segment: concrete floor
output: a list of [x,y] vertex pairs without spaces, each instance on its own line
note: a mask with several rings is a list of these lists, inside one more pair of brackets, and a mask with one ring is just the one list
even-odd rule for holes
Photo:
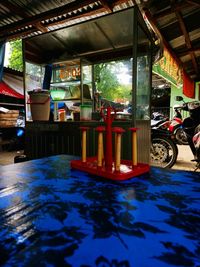
[[23,151],[10,151],[12,152],[5,151],[1,151],[0,154],[0,165],[5,165],[14,164],[14,157],[19,155],[23,154]]
[[[193,157],[192,152],[188,146],[178,146],[179,153],[178,156],[176,164],[174,165],[172,169],[178,169],[183,170],[194,171],[195,167],[195,163],[190,161],[194,158]],[[24,151],[13,151],[11,152],[4,151],[0,152],[0,165],[3,165],[14,164],[14,157],[19,155],[24,153],[22,152]],[[200,170],[198,170],[199,171],[200,173]]]
[[[194,171],[196,163],[191,161],[194,157],[191,151],[189,146],[179,145],[178,148],[178,157],[176,163],[172,168],[173,169],[179,169],[183,170]],[[200,172],[200,169],[196,170],[199,172]]]

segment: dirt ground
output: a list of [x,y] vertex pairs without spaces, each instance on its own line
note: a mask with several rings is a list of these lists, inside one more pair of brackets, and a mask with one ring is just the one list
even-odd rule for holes
[[[194,171],[196,163],[191,161],[194,157],[189,147],[190,146],[180,146],[182,145],[178,146],[178,156],[176,164],[171,168],[174,169],[179,169],[191,171]],[[196,170],[199,171],[200,173],[200,170]]]

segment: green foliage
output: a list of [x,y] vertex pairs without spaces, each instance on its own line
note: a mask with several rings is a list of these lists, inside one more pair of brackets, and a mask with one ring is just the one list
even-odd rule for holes
[[115,89],[119,86],[119,82],[118,81],[117,76],[114,71],[114,62],[110,62],[112,63],[103,63],[96,65],[95,64],[94,73],[96,84],[96,89],[101,93],[102,97],[106,98],[108,100],[113,100],[113,93]]
[[23,66],[22,49],[22,42],[21,40],[18,40],[10,42],[10,54],[8,67],[19,71],[23,71]]
[[127,64],[127,61],[115,61],[107,63],[102,63],[94,66],[94,76],[95,80],[96,88],[101,94],[102,97],[107,99],[108,100],[112,101],[116,99],[126,99],[130,100],[131,98],[131,93],[130,95],[131,89],[131,84],[129,85],[121,85],[118,79],[118,74],[120,73],[120,69],[126,67],[126,68],[130,67],[130,64]]
[[127,85],[121,85],[123,84],[119,85],[113,93],[114,93],[114,99],[125,99],[129,101],[133,100],[132,99],[132,93],[131,95],[132,86],[131,84]]

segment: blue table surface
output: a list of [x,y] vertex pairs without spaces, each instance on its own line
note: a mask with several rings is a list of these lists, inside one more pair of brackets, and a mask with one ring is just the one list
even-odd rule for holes
[[0,167],[0,266],[40,266],[125,267],[154,267],[187,266],[200,267],[200,177],[199,173],[152,168],[150,174],[134,178],[124,182],[115,182],[92,176],[82,172],[70,169],[70,160],[75,158],[67,155],[61,155]]

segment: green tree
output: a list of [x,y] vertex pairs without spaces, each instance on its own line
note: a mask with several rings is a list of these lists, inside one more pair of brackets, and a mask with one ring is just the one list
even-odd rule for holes
[[131,61],[129,60],[122,60],[118,61],[114,61],[107,63],[102,63],[94,66],[94,76],[95,80],[96,88],[101,94],[102,97],[107,99],[108,100],[113,101],[117,99],[131,100],[131,83],[127,85],[123,84],[120,84],[118,77],[118,73],[119,74],[124,71],[122,70],[125,68],[129,70],[131,69]]
[[115,72],[115,62],[112,62],[108,63],[103,63],[96,65],[95,64],[94,73],[96,85],[96,89],[100,92],[101,92],[102,97],[107,99],[108,100],[113,100],[114,93],[113,95],[113,93],[119,85],[119,84],[116,73]]
[[122,99],[127,101],[131,101],[132,100],[131,89],[132,91],[132,86],[131,84],[127,85],[121,84],[122,85],[118,86],[114,92],[114,99]]
[[8,66],[9,67],[16,70],[21,71],[23,71],[23,66],[22,49],[22,42],[21,40],[17,40],[15,41],[11,41],[10,44],[10,54]]

